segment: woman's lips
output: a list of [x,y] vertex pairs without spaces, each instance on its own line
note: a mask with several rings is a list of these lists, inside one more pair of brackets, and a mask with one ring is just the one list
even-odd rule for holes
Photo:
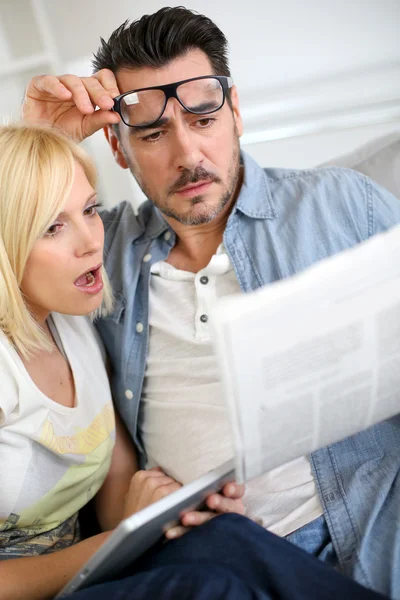
[[205,181],[195,185],[181,189],[176,192],[179,196],[191,198],[202,194],[206,192],[213,182],[211,181]]
[[103,282],[101,272],[101,265],[91,271],[81,276],[75,280],[74,284],[80,291],[91,294],[96,294],[100,292],[103,288]]

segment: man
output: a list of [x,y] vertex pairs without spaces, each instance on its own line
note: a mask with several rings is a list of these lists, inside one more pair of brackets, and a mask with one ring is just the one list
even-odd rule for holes
[[[122,204],[103,216],[106,233],[106,265],[116,297],[114,314],[98,323],[114,368],[113,387],[117,406],[147,466],[159,465],[182,483],[217,465],[232,454],[231,437],[208,327],[208,313],[214,299],[221,295],[249,291],[302,270],[318,260],[349,247],[400,222],[400,202],[361,174],[336,168],[306,171],[262,169],[239,148],[242,126],[237,91],[231,79],[226,57],[226,37],[209,19],[182,8],[165,8],[132,24],[124,23],[95,54],[95,76],[81,79],[72,75],[35,78],[28,87],[24,107],[24,119],[48,121],[81,140],[103,126],[116,161],[122,168],[129,168],[149,199],[136,217],[128,204]],[[400,593],[400,572],[394,567],[400,540],[395,524],[400,517],[398,459],[400,421],[397,417],[364,432],[266,474],[247,485],[245,498],[246,514],[270,530],[290,540],[368,586],[391,595]],[[227,499],[213,497],[224,507]]]

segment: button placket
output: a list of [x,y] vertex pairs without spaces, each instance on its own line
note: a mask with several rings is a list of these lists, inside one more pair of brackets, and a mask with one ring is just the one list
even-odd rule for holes
[[209,314],[213,303],[215,299],[215,276],[207,273],[203,270],[195,276],[195,287],[197,303],[197,309],[195,315],[195,330],[197,338],[209,339],[210,335],[209,330]]

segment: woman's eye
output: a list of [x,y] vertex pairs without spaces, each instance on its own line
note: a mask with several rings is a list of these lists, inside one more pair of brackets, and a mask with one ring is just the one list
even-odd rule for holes
[[84,215],[87,216],[92,216],[98,213],[98,211],[97,209],[103,205],[101,203],[97,203],[89,207],[87,207],[84,211]]
[[55,235],[61,230],[62,226],[62,224],[58,223],[54,223],[56,224],[52,224],[48,229],[45,234],[45,236],[50,237],[54,236]]

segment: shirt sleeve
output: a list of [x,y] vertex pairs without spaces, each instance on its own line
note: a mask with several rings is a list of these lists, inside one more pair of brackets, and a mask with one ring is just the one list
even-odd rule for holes
[[382,232],[400,223],[400,200],[385,188],[368,178],[368,184],[370,187],[371,201],[372,205],[373,227],[372,235]]
[[106,256],[115,242],[122,245],[128,239],[137,237],[142,233],[142,229],[140,226],[132,206],[129,202],[123,201],[115,206],[111,209],[103,210],[99,213],[102,219],[105,233],[105,243],[104,252]]

